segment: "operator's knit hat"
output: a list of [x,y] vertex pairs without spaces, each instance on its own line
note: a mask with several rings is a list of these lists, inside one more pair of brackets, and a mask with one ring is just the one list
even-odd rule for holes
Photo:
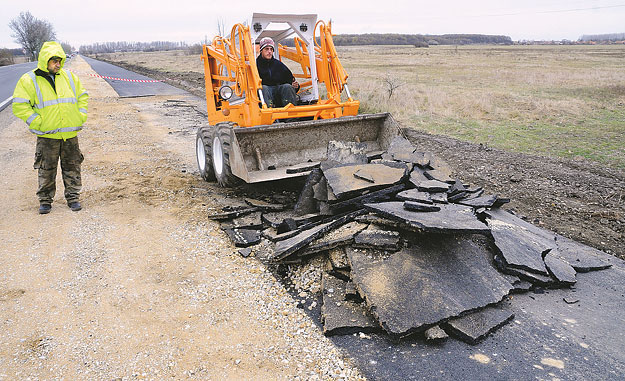
[[270,46],[275,50],[275,45],[273,39],[269,37],[265,37],[260,40],[260,50],[262,51],[265,47]]

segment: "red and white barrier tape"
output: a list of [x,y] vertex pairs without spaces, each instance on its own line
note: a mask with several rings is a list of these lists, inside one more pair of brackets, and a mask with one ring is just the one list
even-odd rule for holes
[[114,77],[104,76],[89,73],[88,75],[101,78],[115,80],[131,82],[150,83],[161,82],[163,81],[155,80],[148,80],[132,79],[118,78]]

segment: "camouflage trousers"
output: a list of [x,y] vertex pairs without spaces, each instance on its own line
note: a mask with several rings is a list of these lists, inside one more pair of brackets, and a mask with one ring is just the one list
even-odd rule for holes
[[38,170],[38,186],[37,195],[41,204],[51,204],[54,198],[56,190],[56,179],[58,163],[60,158],[62,176],[64,185],[64,195],[68,204],[79,200],[79,194],[82,186],[81,179],[81,164],[84,158],[80,150],[77,137],[66,140],[60,139],[54,139],[38,137],[37,139],[34,168]]

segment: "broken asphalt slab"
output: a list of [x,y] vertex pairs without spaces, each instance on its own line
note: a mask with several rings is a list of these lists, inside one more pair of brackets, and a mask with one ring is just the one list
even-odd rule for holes
[[[375,343],[364,343],[370,349],[369,354],[372,351],[380,354],[373,359],[370,359],[367,364],[364,364],[363,368],[367,368],[367,365],[383,365],[381,366],[389,365],[383,371],[391,372],[392,376],[382,376],[374,374],[370,376],[370,378],[383,379],[410,379],[418,377],[423,371],[428,369],[428,364],[424,364],[415,359],[418,355],[413,357],[412,360],[403,356],[404,353],[411,353],[410,348],[406,349],[402,342],[396,345],[405,351],[399,353],[395,350],[395,346],[391,347],[387,345],[386,339],[382,338],[380,342],[385,342],[379,348],[384,348],[381,353],[375,350],[372,346],[375,347]],[[480,367],[487,363],[493,363],[497,356],[488,358],[488,355],[485,360],[483,356],[479,356],[487,353],[484,351],[479,351],[476,355],[472,354],[469,359],[480,363],[472,368],[470,362],[464,364],[466,369],[473,369],[474,373],[465,373],[466,378],[471,378],[471,375],[480,374]],[[534,362],[543,370],[551,370],[551,372],[542,375],[542,377],[538,375],[533,378],[554,377],[555,371],[551,369],[546,369],[545,364],[555,364],[559,367],[556,369],[561,369],[561,364],[568,365],[569,358],[565,357],[563,361],[556,358],[543,358],[538,362]],[[576,297],[576,289],[569,290],[571,293],[557,300],[565,304],[564,300],[576,300],[574,307],[580,307],[581,305],[580,301],[583,302],[584,300]],[[449,367],[439,369],[438,373],[425,373],[428,379],[431,379],[433,374],[449,375],[448,371]],[[405,343],[412,344],[414,348],[423,343],[415,337],[407,338]],[[417,365],[411,368],[410,368],[400,377],[395,377],[403,373],[397,371],[397,367],[402,367],[405,365]],[[530,295],[514,295],[514,298],[523,298],[527,297],[533,300],[544,297],[542,293],[540,296],[536,296],[532,299],[534,296]],[[441,358],[441,363],[449,362],[450,352],[449,350],[446,357]],[[372,335],[373,339],[361,336],[359,338],[363,341],[376,340],[376,336]],[[426,353],[421,352],[421,357],[427,357],[433,354],[429,351]],[[484,340],[484,342],[488,342],[499,335],[495,335]],[[514,354],[508,353],[507,359],[509,362],[511,358],[514,358]],[[428,349],[437,350],[438,346],[432,344]],[[397,364],[397,359],[403,359],[406,363]],[[510,324],[510,325],[503,327],[502,330],[505,330],[514,325]],[[388,353],[393,354],[387,358],[385,363],[385,355]],[[347,275],[343,274],[343,279],[348,280],[348,272]],[[546,290],[545,293],[549,294],[553,290]],[[565,320],[568,325],[572,323],[569,321]],[[448,348],[447,344],[443,344],[443,347]],[[497,378],[496,374],[491,378]],[[458,357],[463,356],[460,352]],[[544,307],[542,311],[547,311]],[[464,354],[467,355],[466,348]],[[497,350],[497,354],[502,351]],[[453,342],[453,340],[449,340],[449,342]],[[443,377],[447,379],[451,377]],[[518,321],[523,322],[523,319]],[[518,324],[516,321],[514,324]],[[507,337],[505,337],[507,343]],[[450,378],[456,378],[455,376]],[[483,343],[477,344],[482,345]],[[571,298],[572,296],[576,298]],[[494,351],[490,353],[495,353]],[[572,305],[567,304],[568,306]]]
[[404,201],[404,208],[407,210],[417,212],[436,212],[441,210],[441,206],[435,205],[429,203],[425,203],[413,201]]
[[297,215],[293,212],[278,212],[274,213],[262,213],[262,220],[270,226],[276,228],[287,219],[292,219],[300,226],[312,222],[320,220],[322,218],[317,214],[313,214]]
[[226,228],[223,229],[230,238],[236,247],[247,247],[255,245],[260,242],[261,238],[261,230],[249,229]]
[[353,220],[358,215],[363,213],[363,211],[356,211],[344,215],[338,216],[328,222],[322,223],[300,233],[290,238],[277,242],[275,246],[275,250],[273,256],[273,260],[278,261],[282,260],[295,253],[299,250],[307,246],[314,240],[322,236],[331,230]]
[[[386,370],[390,371],[394,375],[401,374],[401,372],[397,372],[397,367],[401,367],[406,364],[396,364],[397,358],[402,358],[409,362],[410,358],[402,357],[404,353],[399,353],[395,351],[395,347],[392,348],[387,345],[383,344],[380,348],[387,347],[384,349],[384,353],[376,352],[381,355],[374,359],[370,359],[369,365],[374,364],[387,364],[390,366]],[[407,371],[401,379],[410,379],[415,378],[415,374],[417,376],[424,370],[422,369],[427,369],[427,365],[420,363],[419,362],[418,366],[412,368]],[[574,307],[579,307],[584,300],[576,297],[576,289],[572,289],[570,293],[565,296],[560,295],[562,298],[557,300],[561,300],[565,304],[570,305],[564,300],[576,300]],[[474,361],[477,359],[484,362],[479,362],[480,365],[475,366],[473,375],[482,373],[477,373],[482,365],[485,361],[489,363],[493,362],[492,357],[485,360],[483,357],[478,357],[473,355],[469,358]],[[552,364],[554,363],[560,366],[560,363],[564,363],[568,365],[569,358],[568,357],[561,361],[557,359],[551,358],[542,359],[538,364],[543,364],[547,363]],[[515,298],[523,298],[528,297],[533,300],[535,300],[543,297],[543,293],[539,296],[525,295],[519,295],[521,296],[514,295]],[[408,343],[414,344],[414,348],[415,347],[422,343],[416,337],[411,339],[406,339]],[[377,377],[372,376],[369,378],[390,379],[397,379],[397,377],[389,376],[380,377],[378,373]],[[385,363],[384,355],[387,353],[391,353],[393,358],[387,358],[388,361]],[[449,361],[449,356],[441,358],[441,362]],[[367,347],[371,350],[371,346],[375,346],[375,343],[367,343]],[[373,340],[368,337],[364,338],[368,341],[371,340],[375,341],[377,337],[373,336]],[[422,353],[421,356],[426,355],[426,357],[432,354],[428,351],[427,353]],[[436,350],[438,348],[435,346],[431,346],[427,349],[432,349]],[[444,370],[440,370],[440,374],[448,374]],[[509,325],[501,329],[505,330],[513,325]],[[397,345],[405,349],[407,349],[401,343]],[[465,364],[467,369],[471,368],[469,361],[469,364]],[[410,353],[410,348],[409,348],[403,352],[406,353]],[[416,361],[409,363],[415,366]],[[508,359],[514,357],[510,353]],[[554,292],[551,290],[547,290],[546,293]],[[484,341],[487,342],[491,340],[491,338],[489,338]],[[385,343],[385,339],[382,338],[381,341]],[[483,350],[477,353],[485,353]],[[464,374],[470,377],[470,374],[466,373]],[[543,311],[546,311],[547,309],[543,307]],[[564,321],[568,324],[571,323],[568,321]],[[446,343],[444,348],[448,348]],[[553,372],[548,375],[552,376]],[[432,378],[430,373],[430,377],[428,379]],[[514,324],[518,324],[516,321]],[[360,338],[364,340],[362,336]],[[366,369],[366,363],[364,367]],[[492,377],[496,379],[496,376]],[[538,375],[536,378],[540,378]],[[481,343],[477,345],[482,345]],[[493,336],[497,337],[498,335]],[[543,367],[544,370],[546,367]]]
[[489,223],[495,243],[502,253],[506,268],[511,267],[536,273],[542,275],[548,275],[543,258],[543,254],[554,248],[553,246],[536,236],[516,225],[511,225],[500,221],[492,220]]
[[355,242],[353,237],[367,227],[367,225],[353,221],[346,224],[311,242],[299,255],[302,256],[306,256],[329,250]]
[[563,260],[579,272],[605,269],[610,267],[611,256],[593,248],[583,245],[557,234],[537,227],[500,208],[496,208],[486,212],[489,216],[488,221],[495,243],[503,255],[506,266],[528,271],[543,275],[549,275],[544,263],[543,257],[551,251],[555,257]]
[[618,259],[594,248],[577,242],[557,234],[554,233],[558,250],[554,254],[568,263],[578,272],[586,272],[598,270],[608,269],[613,261],[618,263]]
[[[450,184],[442,181],[429,179],[424,181],[418,181],[416,185],[417,189],[420,191],[433,193],[438,192],[446,192],[450,188]],[[411,178],[412,180],[412,175]]]
[[261,218],[261,212],[251,212],[251,213],[238,217],[234,218],[229,221],[225,221],[221,223],[222,227],[225,228],[254,229],[260,230],[263,226],[263,222]]
[[441,211],[425,212],[415,212],[404,209],[404,202],[386,202],[374,204],[365,204],[366,209],[383,217],[411,226],[412,230],[419,231],[446,233],[478,233],[489,234],[490,230],[488,226],[477,219],[471,207],[462,206],[453,204],[440,204]]
[[387,153],[392,156],[399,155],[403,155],[412,154],[416,149],[409,140],[402,136],[398,135],[398,136],[393,137],[387,149]]
[[[384,334],[370,334],[371,339],[363,339],[352,335],[334,336],[329,339],[352,357],[365,377],[377,380],[470,380],[478,379],[505,380],[548,379],[558,378],[562,380],[619,380],[625,378],[625,334],[625,293],[622,286],[625,282],[625,262],[615,259],[612,268],[603,271],[577,274],[578,280],[574,289],[550,289],[540,296],[529,293],[512,295],[510,310],[516,318],[474,346],[455,340],[446,340],[436,345],[431,345],[417,335],[392,344]],[[566,304],[564,298],[572,298],[579,301],[573,304]]]
[[495,262],[497,266],[504,274],[517,276],[520,279],[529,282],[533,285],[546,286],[550,286],[555,285],[556,281],[554,278],[549,275],[545,275],[506,265],[501,255],[495,255]]
[[501,302],[501,303],[461,317],[452,319],[445,323],[446,330],[455,337],[470,344],[475,344],[484,339],[490,334],[514,318],[514,314],[511,310],[508,302]]
[[400,249],[400,244],[401,238],[399,232],[395,231],[385,230],[373,228],[370,226],[369,228],[358,233],[354,238],[354,243],[351,247],[358,248],[368,248],[381,250],[396,251]]
[[439,170],[427,170],[423,173],[428,179],[432,180],[436,180],[442,182],[449,183],[455,181],[449,176],[449,172],[447,172]]
[[410,247],[389,255],[379,255],[376,251],[349,248],[345,249],[351,265],[352,280],[383,328],[393,337],[399,338],[427,328],[432,325],[471,310],[475,310],[500,301],[513,287],[502,274],[498,272],[492,263],[492,255],[484,236],[451,236],[436,234],[422,234]]
[[323,326],[323,331],[326,336],[350,334],[357,332],[371,332],[380,331],[380,328],[365,307],[363,303],[356,303],[347,299],[346,282],[327,273],[323,273],[322,278],[323,303],[321,309],[321,315]]
[[488,207],[492,207],[498,199],[497,195],[484,195],[486,196],[481,196],[473,198],[465,198],[458,201],[459,204],[470,206],[475,208]]
[[[399,165],[392,166],[387,164],[362,164],[336,166],[322,171],[325,177],[329,186],[334,194],[339,200],[359,195],[361,193],[367,191],[371,191],[398,184],[402,181],[406,173],[406,166],[399,163],[395,163]],[[367,180],[363,180],[362,177],[367,177]],[[357,173],[359,177],[353,175]]]
[[399,184],[390,187],[375,191],[359,196],[339,202],[334,202],[330,203],[331,210],[336,211],[346,210],[358,208],[361,208],[363,204],[372,203],[391,200],[396,193],[401,191],[405,188],[405,184]]
[[430,197],[430,193],[418,191],[417,189],[411,189],[397,193],[396,198],[403,201],[414,201],[429,204],[433,203]]
[[557,255],[558,249],[551,251],[545,255],[544,262],[549,272],[553,278],[560,283],[564,285],[572,285],[576,283],[576,270],[566,262]]

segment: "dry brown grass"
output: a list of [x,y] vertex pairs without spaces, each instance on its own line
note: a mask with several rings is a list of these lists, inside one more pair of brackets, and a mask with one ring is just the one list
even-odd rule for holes
[[[421,49],[407,46],[381,47],[341,47],[342,60],[350,75],[351,88],[358,91],[365,103],[378,104],[386,109],[392,109],[401,120],[408,121],[412,115],[467,118],[478,120],[505,120],[511,117],[522,117],[527,120],[540,119],[547,115],[583,115],[593,109],[604,106],[605,99],[598,99],[597,95],[614,90],[614,84],[625,85],[625,47],[607,46],[603,47],[527,47],[523,46],[503,47],[487,46],[454,48],[450,47],[440,47]],[[395,76],[405,84],[389,102],[384,91],[383,77],[389,74]],[[624,101],[625,94],[618,95],[611,100],[617,103]]]
[[[349,75],[349,87],[355,98],[361,101],[361,112],[391,112],[402,125],[506,149],[566,157],[580,156],[625,169],[625,50],[625,46],[492,46],[438,46],[424,49],[411,46],[355,46],[338,48],[339,56]],[[135,64],[162,71],[204,73],[200,55],[187,55],[182,50],[173,52],[115,53],[107,55],[107,59]],[[389,99],[388,77],[400,85]]]
[[[483,46],[453,47],[445,46],[423,49],[407,46],[339,47],[340,57],[350,76],[350,89],[361,102],[363,112],[389,111],[405,126],[448,135],[471,141],[513,150],[568,157],[581,156],[619,167],[625,166],[625,46]],[[404,83],[389,100],[385,79],[389,75]]]

